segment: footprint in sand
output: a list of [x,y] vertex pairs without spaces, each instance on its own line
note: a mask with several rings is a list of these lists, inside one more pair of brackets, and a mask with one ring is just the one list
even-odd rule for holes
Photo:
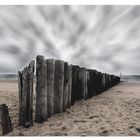
[[98,118],[100,116],[98,115],[93,115],[95,116],[90,116],[89,119]]
[[87,121],[83,120],[75,120],[72,122],[81,122],[85,123]]
[[140,128],[136,128],[137,132],[139,132],[140,134]]
[[68,127],[66,126],[62,126],[61,129],[62,131],[67,130],[68,130]]
[[109,134],[110,133],[106,130],[101,130],[103,131],[99,132],[99,136],[108,136]]

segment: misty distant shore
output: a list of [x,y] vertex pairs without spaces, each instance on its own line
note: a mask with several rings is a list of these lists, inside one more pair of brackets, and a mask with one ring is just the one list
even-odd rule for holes
[[136,82],[140,82],[140,75],[124,75],[121,77],[121,81],[125,81]]
[[[140,82],[140,75],[122,75],[121,77],[121,81],[129,81],[134,82],[132,81],[136,82]],[[0,74],[0,80],[17,80],[18,79],[17,74]],[[35,76],[34,77],[35,79]]]

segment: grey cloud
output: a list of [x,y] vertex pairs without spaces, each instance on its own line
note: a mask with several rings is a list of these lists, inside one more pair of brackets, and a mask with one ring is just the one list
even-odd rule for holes
[[116,5],[108,6],[98,6],[94,5],[92,6],[0,6],[0,73],[8,72],[9,73],[16,73],[16,71],[23,68],[31,59],[35,59],[36,54],[41,54],[47,57],[52,57],[66,60],[74,64],[78,64],[84,66],[88,68],[97,69],[101,71],[116,74],[122,73],[135,74],[140,74],[140,65],[139,67],[140,59],[140,30],[139,26],[140,22],[140,6],[114,6]]

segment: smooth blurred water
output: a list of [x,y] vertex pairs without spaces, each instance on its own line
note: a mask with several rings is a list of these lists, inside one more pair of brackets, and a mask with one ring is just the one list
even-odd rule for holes
[[140,75],[123,75],[121,79],[123,81],[127,81],[136,82],[140,82]]
[[15,74],[0,74],[0,80],[17,80],[17,75]]
[[[121,78],[122,81],[131,81],[132,83],[132,81],[136,82],[140,82],[140,75],[122,75]],[[16,74],[0,74],[0,80],[17,80],[18,79]],[[35,76],[34,77],[35,79]]]

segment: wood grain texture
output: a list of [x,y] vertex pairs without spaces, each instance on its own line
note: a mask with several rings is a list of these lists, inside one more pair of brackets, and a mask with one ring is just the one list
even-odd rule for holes
[[63,112],[63,96],[64,80],[64,61],[59,60],[55,60],[55,74],[54,89],[54,114],[55,114]]
[[72,65],[69,65],[68,68],[68,98],[67,107],[69,108],[71,106],[71,102],[72,90]]
[[53,59],[48,59],[44,62],[47,64],[47,105],[48,117],[52,116],[54,113],[54,83],[55,69],[55,60]]
[[35,61],[31,61],[28,67],[25,67],[22,72],[18,71],[18,81],[19,97],[19,125],[21,126],[28,127],[32,125],[33,125],[33,89],[34,73],[34,69]]
[[47,120],[47,77],[46,79],[47,75],[47,71],[45,61],[43,56],[39,55],[36,58],[36,110],[35,121],[39,123],[40,123]]
[[13,128],[9,114],[8,107],[7,108],[6,104],[2,104],[1,106],[0,104],[0,120],[2,127],[2,135],[8,134],[8,133],[12,132]]
[[67,106],[68,102],[68,80],[69,76],[68,73],[69,75],[68,70],[68,64],[66,61],[64,64],[64,83],[63,96],[63,111],[66,111]]
[[87,99],[88,98],[88,94],[87,83],[87,72],[86,68],[82,67],[80,69],[79,79],[80,77],[81,87],[82,92],[81,90],[82,94],[82,99]]

